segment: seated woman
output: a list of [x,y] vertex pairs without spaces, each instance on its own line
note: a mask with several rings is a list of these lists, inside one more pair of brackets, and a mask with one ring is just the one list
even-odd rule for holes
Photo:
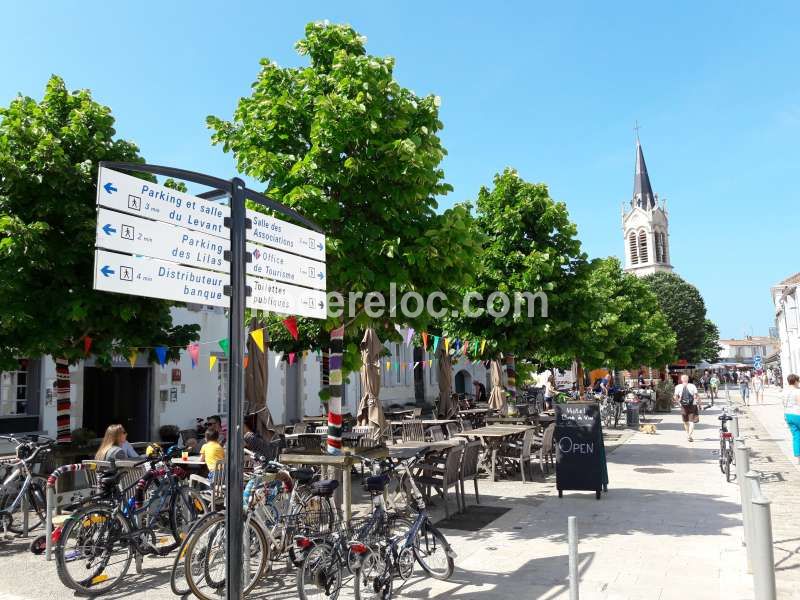
[[[126,449],[126,445],[131,446],[127,441],[127,432],[121,424],[113,424],[108,426],[100,446],[95,456],[95,460],[103,461],[118,460],[129,458]],[[134,450],[134,456],[137,456]]]
[[219,433],[213,429],[208,429],[205,434],[205,442],[200,451],[200,457],[205,462],[209,472],[208,479],[212,482],[217,464],[225,459],[225,450],[219,442]]

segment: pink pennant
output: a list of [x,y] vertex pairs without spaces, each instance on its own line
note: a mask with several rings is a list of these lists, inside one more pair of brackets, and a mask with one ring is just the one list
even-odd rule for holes
[[199,362],[199,358],[200,348],[199,343],[191,343],[187,346],[187,350],[190,356],[193,370]]

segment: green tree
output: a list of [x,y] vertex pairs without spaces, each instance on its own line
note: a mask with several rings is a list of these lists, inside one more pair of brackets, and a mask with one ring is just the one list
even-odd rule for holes
[[673,273],[659,272],[643,278],[657,296],[662,310],[670,326],[675,332],[677,340],[677,357],[694,363],[709,354],[713,354],[714,341],[710,339],[707,347],[706,340],[707,334],[713,336],[713,332],[706,326],[706,309],[704,301],[698,289]]
[[710,319],[705,319],[704,326],[704,337],[703,344],[699,352],[699,359],[712,363],[717,361],[722,348],[719,344],[719,331],[716,325]]
[[[367,54],[363,38],[349,26],[314,23],[307,25],[304,38],[295,45],[298,52],[311,60],[308,66],[286,69],[264,58],[250,97],[241,98],[231,121],[208,116],[213,142],[234,155],[240,171],[266,184],[266,193],[317,222],[327,235],[327,291],[348,292],[379,292],[389,301],[390,283],[395,283],[398,298],[408,290],[424,295],[437,290],[449,291],[468,276],[472,258],[479,246],[470,233],[470,214],[461,205],[437,215],[437,198],[452,189],[444,180],[440,164],[446,152],[437,133],[444,127],[439,119],[439,98],[417,95],[394,80],[394,59]],[[397,314],[370,319],[360,301],[356,306],[359,315],[348,327],[350,356],[353,352],[356,331],[368,325],[375,326],[382,338],[396,336],[393,323],[408,324],[420,330],[429,322],[426,311],[414,318]],[[282,350],[328,347],[328,332],[339,320],[324,325],[299,318],[301,339],[296,342],[278,328],[273,328],[273,347]],[[345,361],[345,369],[358,363]]]
[[[482,250],[478,257],[474,283],[468,282],[461,289],[462,295],[470,292],[480,294],[481,299],[471,304],[472,308],[486,310],[476,318],[463,314],[455,318],[446,318],[444,327],[455,335],[472,340],[487,339],[487,353],[495,356],[501,351],[515,354],[519,358],[531,358],[541,354],[544,344],[555,332],[569,326],[563,319],[571,301],[571,281],[586,258],[581,249],[576,227],[571,221],[565,204],[551,199],[546,184],[526,182],[514,169],[507,169],[494,177],[492,188],[483,187],[478,193],[475,230],[482,233]],[[490,298],[493,292],[502,292],[510,299],[511,310],[501,315],[502,300]],[[520,311],[513,310],[515,297],[526,293],[519,305]]]
[[[0,298],[0,369],[13,367],[19,357],[49,355],[75,362],[84,356],[84,338],[92,338],[91,350],[100,364],[109,364],[113,353],[126,355],[131,348],[161,345],[182,347],[197,337],[198,326],[173,326],[168,301],[93,291],[96,209],[95,205],[98,162],[102,160],[143,162],[134,144],[116,138],[110,109],[93,101],[89,91],[68,92],[62,79],[54,76],[48,81],[42,102],[21,95],[0,111]],[[178,356],[175,348],[169,357]]]

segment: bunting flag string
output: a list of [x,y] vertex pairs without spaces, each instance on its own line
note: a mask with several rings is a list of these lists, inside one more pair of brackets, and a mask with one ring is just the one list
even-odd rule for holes
[[283,319],[282,323],[290,333],[294,340],[298,340],[299,336],[298,326],[296,318],[297,317],[291,316]]
[[163,367],[165,365],[168,348],[165,346],[156,346],[155,351],[159,365]]
[[423,347],[426,352],[427,352],[428,346],[428,333],[424,331],[421,334],[423,342]]
[[342,426],[343,422],[342,411],[342,366],[344,325],[331,331],[331,348],[329,358],[329,388],[330,392],[328,404],[328,431],[327,450],[329,454],[340,454],[342,447]]
[[218,344],[219,346],[224,352],[226,356],[229,356],[229,342],[228,338],[224,338],[224,339],[219,340]]
[[264,329],[260,328],[251,332],[250,335],[256,344],[259,350],[263,353],[264,351]]
[[187,348],[188,353],[191,359],[192,369],[196,368],[199,363],[199,355],[200,349],[198,343],[195,342],[188,345]]
[[415,331],[413,328],[409,327],[406,332],[405,343],[408,346],[411,342],[415,333]]

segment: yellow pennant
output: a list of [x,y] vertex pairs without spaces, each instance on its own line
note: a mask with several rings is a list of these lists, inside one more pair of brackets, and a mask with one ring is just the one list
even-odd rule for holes
[[138,351],[136,349],[132,349],[128,357],[129,365],[130,363],[131,368],[135,367],[138,355]]
[[391,363],[392,362],[388,361],[386,363],[386,369],[387,371],[391,369]]
[[482,341],[481,339],[481,344],[480,351],[482,355],[483,353],[485,348],[486,342],[486,340],[484,339]]
[[444,338],[445,348],[446,352],[449,353],[449,346],[450,342],[448,338]]
[[262,329],[258,329],[251,332],[250,335],[255,342],[257,346],[262,353],[264,352],[264,332],[263,327]]
[[217,361],[217,359],[216,355],[211,354],[209,357],[209,371],[211,371],[214,367]]

